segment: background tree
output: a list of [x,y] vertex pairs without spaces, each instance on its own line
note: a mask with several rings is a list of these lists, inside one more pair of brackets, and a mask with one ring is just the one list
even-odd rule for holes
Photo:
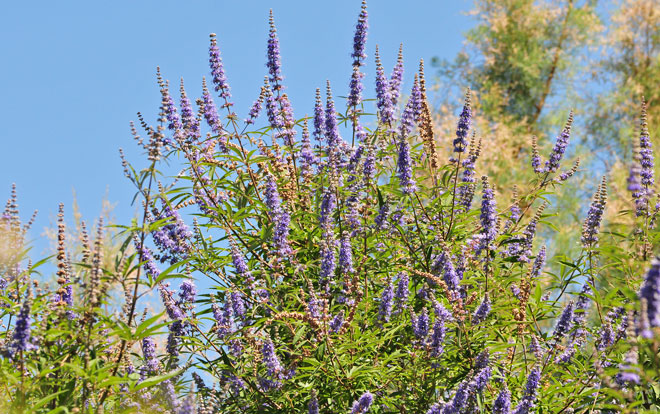
[[[465,49],[452,61],[434,60],[439,75],[436,122],[440,136],[450,136],[457,109],[451,102],[457,102],[456,91],[468,87],[474,91],[474,122],[477,136],[482,139],[483,153],[482,172],[494,177],[494,184],[507,202],[511,196],[515,183],[532,182],[533,173],[529,166],[532,155],[531,136],[537,136],[540,154],[547,154],[571,110],[575,109],[575,121],[571,130],[572,154],[582,152],[579,145],[585,142],[585,114],[581,89],[593,58],[591,51],[603,29],[596,8],[596,1],[569,1],[558,2],[527,0],[476,0],[470,13],[476,20],[475,27],[467,31]],[[557,206],[551,213],[562,210],[558,232],[552,234],[556,246],[561,250],[575,246],[575,231],[579,224],[578,206],[581,197],[587,197],[595,188],[584,188],[583,181],[576,180],[556,196]],[[585,156],[581,153],[581,163],[586,164]]]
[[613,211],[632,206],[627,200],[628,179],[631,170],[638,161],[635,160],[634,148],[639,139],[640,125],[638,114],[642,97],[646,99],[650,138],[653,145],[659,145],[658,137],[660,130],[657,125],[657,121],[660,117],[660,92],[658,88],[660,81],[660,2],[656,0],[627,0],[615,2],[606,8],[608,12],[605,36],[601,40],[601,54],[599,60],[592,70],[593,86],[587,93],[588,110],[591,115],[588,119],[589,146],[605,170],[612,171]]

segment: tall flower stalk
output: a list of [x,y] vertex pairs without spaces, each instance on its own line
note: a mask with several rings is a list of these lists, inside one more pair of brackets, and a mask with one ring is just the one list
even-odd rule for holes
[[456,131],[456,137],[453,142],[453,151],[458,154],[455,160],[455,168],[453,180],[452,198],[451,205],[451,210],[447,232],[445,236],[445,240],[448,239],[452,230],[456,205],[456,192],[460,167],[461,165],[461,156],[467,145],[466,137],[468,135],[472,120],[472,115],[470,91],[469,88],[466,93],[463,109],[460,115]]

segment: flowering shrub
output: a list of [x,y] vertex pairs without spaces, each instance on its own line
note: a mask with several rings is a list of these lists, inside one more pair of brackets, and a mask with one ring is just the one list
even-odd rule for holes
[[[631,210],[621,212],[627,221],[603,223],[609,189],[604,177],[584,215],[581,249],[576,257],[546,254],[553,238],[536,237],[539,227],[553,228],[548,211],[555,192],[578,172],[578,164],[565,165],[573,118],[571,112],[550,153],[541,155],[534,144],[529,167],[536,175],[532,182],[520,184],[514,200],[502,200],[488,177],[477,178],[481,145],[471,125],[473,114],[468,90],[451,149],[436,146],[422,61],[409,94],[402,91],[403,54],[388,77],[376,51],[375,115],[370,115],[362,84],[366,64],[367,10],[364,3],[355,29],[352,73],[345,107],[336,101],[330,84],[317,92],[313,116],[297,120],[285,90],[276,27],[271,14],[267,53],[267,78],[245,120],[236,115],[215,34],[210,36],[210,82],[204,82],[196,110],[182,82],[177,103],[166,80],[157,74],[162,98],[158,122],[153,126],[140,117],[146,140],[133,130],[149,161],[145,169],[136,169],[124,159],[124,169],[144,207],[142,216],[124,228],[125,239],[110,266],[102,260],[102,223],[92,245],[84,235],[80,254],[67,254],[63,210],[59,220],[56,289],[44,289],[33,278],[40,265],[26,262],[25,233],[12,197],[2,219],[3,357],[0,365],[8,409],[41,412],[312,413],[491,413],[655,411],[659,409],[660,261],[652,261],[660,203],[655,193],[653,152],[643,103],[639,163],[630,169]],[[157,293],[165,312],[142,311],[152,292]],[[120,307],[111,304],[110,286],[120,286],[126,299]],[[182,168],[174,178],[159,172],[166,165]]]

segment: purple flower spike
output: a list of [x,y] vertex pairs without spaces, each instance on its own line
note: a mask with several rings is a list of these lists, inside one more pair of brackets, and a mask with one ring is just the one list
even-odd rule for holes
[[505,253],[510,256],[518,256],[518,260],[525,263],[529,262],[529,258],[532,254],[533,241],[537,230],[537,225],[546,206],[544,203],[537,211],[537,212],[526,227],[522,235],[522,242],[511,243]]
[[279,84],[283,81],[281,70],[280,49],[279,42],[273,16],[272,10],[270,10],[269,21],[270,28],[267,49],[267,65],[270,76],[270,81],[275,91],[279,90],[283,87]]
[[326,127],[325,112],[322,101],[320,88],[316,88],[316,97],[314,111],[314,119],[313,124],[314,128],[313,133],[313,137],[320,143],[324,141],[326,135],[325,128]]
[[583,229],[581,241],[586,248],[592,248],[597,246],[599,229],[606,204],[607,193],[605,177],[603,177],[601,184],[594,196],[588,212],[587,217],[583,225]]
[[325,132],[328,149],[327,150],[328,154],[332,154],[337,152],[342,141],[337,122],[337,114],[334,101],[332,97],[332,92],[329,80],[327,83],[326,94],[327,98],[326,100],[325,123]]
[[273,343],[271,340],[263,341],[262,350],[262,355],[263,361],[267,369],[268,375],[272,377],[278,377],[283,370],[283,368],[278,357],[277,357]]
[[429,330],[429,319],[427,310],[424,307],[419,315],[412,314],[411,319],[413,330],[415,337],[421,340],[425,339],[427,337]]
[[493,404],[493,408],[492,413],[495,414],[510,414],[511,398],[511,394],[508,388],[504,385],[498,396]]
[[165,398],[165,403],[169,408],[171,412],[178,412],[179,403],[174,386],[171,380],[168,379],[159,384],[160,389]]
[[156,351],[156,346],[154,341],[152,337],[145,337],[142,341],[142,350],[144,359],[149,372],[152,373],[156,373],[160,368],[160,364],[157,358]]
[[375,227],[377,230],[381,230],[387,225],[387,221],[390,211],[389,212],[390,206],[389,201],[385,201],[380,207],[377,215],[374,221]]
[[490,312],[491,308],[491,303],[488,294],[486,293],[481,303],[477,309],[476,309],[472,319],[472,324],[475,325],[480,323],[484,321]]
[[34,349],[35,347],[31,342],[31,328],[30,305],[29,293],[28,295],[24,300],[16,320],[14,330],[11,341],[7,348],[7,352],[10,358],[14,358],[17,353]]
[[377,106],[380,120],[382,123],[390,126],[394,123],[395,107],[392,100],[392,96],[388,79],[386,78],[380,58],[378,47],[376,47],[375,57],[376,61],[376,86]]
[[232,310],[233,310],[233,314],[240,318],[244,316],[246,311],[246,306],[241,293],[238,291],[232,291],[230,294]]
[[323,237],[321,244],[320,254],[321,258],[320,271],[320,281],[328,288],[327,284],[329,280],[333,279],[336,267],[336,259],[335,250],[337,245],[334,234],[334,213],[336,206],[336,199],[333,188],[328,188],[324,193],[321,201],[319,219]]
[[555,145],[550,156],[548,160],[545,164],[545,171],[550,173],[555,172],[560,168],[560,162],[563,157],[567,147],[570,136],[571,128],[573,120],[573,113],[571,110],[566,124],[560,135],[557,137]]
[[[355,183],[356,178],[355,175],[356,171],[365,149],[363,145],[359,144],[354,150],[349,160],[346,170],[350,175],[348,179],[348,183]],[[358,123],[357,127],[358,131],[363,130],[362,126]]]
[[340,330],[344,322],[344,312],[343,310],[338,314],[336,315],[330,323],[329,326],[332,333],[338,333]]
[[318,319],[322,316],[320,316],[319,305],[319,301],[314,294],[311,294],[309,299],[307,303],[307,312],[310,317],[314,319]]
[[497,218],[496,205],[493,191],[489,184],[486,176],[482,176],[483,186],[481,212],[480,219],[482,228],[480,235],[480,243],[478,251],[486,250],[490,249],[490,245],[494,240],[497,234]]
[[[475,165],[481,151],[481,140],[477,143],[475,142],[474,135],[470,145],[469,155],[461,163],[464,169],[461,180],[465,185],[458,187],[459,203],[466,212],[470,210],[474,194],[476,178],[475,177]],[[514,221],[515,205],[511,210],[511,220]]]
[[[580,295],[576,303],[575,308],[573,314],[573,325],[582,325],[586,318],[586,313],[590,304],[591,300],[588,296],[593,294],[592,287],[591,287],[594,283],[593,279],[589,278],[584,283],[581,289]],[[579,330],[579,329],[572,333],[572,339],[575,337]]]
[[537,359],[538,361],[543,356],[543,352],[544,352],[536,336],[534,335],[533,335],[530,341],[530,349]]
[[174,132],[176,138],[183,127],[183,126],[175,104],[173,99],[170,94],[167,83],[163,82],[161,89],[161,94],[162,98],[161,109],[165,115],[168,122],[168,129]]
[[202,110],[204,117],[215,136],[218,136],[219,140],[218,140],[221,152],[225,153],[229,152],[226,145],[226,137],[224,133],[223,127],[218,114],[217,108],[210,93],[207,88],[205,79],[203,81],[203,85]]
[[637,366],[639,362],[639,358],[638,351],[635,346],[626,353],[623,363],[619,365],[620,372],[616,375],[616,379],[619,383],[624,384],[639,384],[640,382],[639,368]]
[[646,102],[642,101],[642,106],[640,142],[640,159],[641,169],[640,173],[641,177],[641,184],[645,187],[652,188],[654,184],[654,160],[652,146],[648,130],[647,115]]
[[220,55],[220,51],[217,45],[216,34],[211,33],[210,36],[211,45],[209,49],[209,60],[211,71],[212,81],[215,86],[215,91],[220,93],[219,96],[225,99],[225,106],[231,106],[232,104],[228,102],[231,97],[230,89],[227,80],[224,70],[222,60]]
[[398,279],[397,288],[395,293],[396,313],[400,313],[403,309],[407,307],[407,301],[408,303],[410,293],[409,288],[409,278],[406,272],[402,272],[397,275]]
[[159,284],[158,288],[162,301],[170,319],[174,321],[184,319],[185,315],[177,302],[173,299],[174,293],[167,287],[168,285]]
[[392,300],[394,297],[394,291],[393,284],[390,282],[384,289],[382,293],[380,302],[379,311],[379,319],[385,322],[389,322],[392,310]]
[[349,94],[347,99],[347,103],[348,107],[355,110],[355,112],[359,112],[357,108],[362,102],[362,94],[363,88],[362,79],[364,75],[359,71],[359,66],[354,66],[349,87]]
[[181,343],[180,338],[184,333],[184,324],[180,321],[176,320],[168,328],[170,332],[168,335],[166,349],[169,354],[174,357],[178,356],[180,354],[179,349]]
[[534,368],[529,375],[527,381],[525,389],[523,396],[515,410],[514,409],[513,414],[528,414],[533,407],[535,402],[538,389],[540,381],[540,372],[538,368]]
[[254,102],[249,111],[247,119],[244,120],[247,125],[254,124],[255,121],[259,116],[261,112],[264,101],[267,93],[266,88],[262,86],[260,94],[256,101]]
[[180,293],[179,291],[180,302],[186,304],[192,304],[195,302],[197,291],[195,284],[190,280],[184,280],[180,286]]
[[351,414],[363,414],[368,412],[373,402],[373,395],[369,392],[365,392],[358,400],[353,403],[352,408]]
[[266,79],[265,84],[265,96],[266,110],[270,126],[274,130],[279,134],[281,130],[285,127],[285,122],[283,118],[278,104],[277,99],[273,94],[272,90]]
[[355,271],[353,264],[352,248],[351,244],[350,239],[347,234],[343,236],[340,243],[339,261],[339,265],[340,271],[346,274],[354,273]]
[[160,271],[151,252],[147,247],[143,247],[140,251],[141,253],[141,257],[143,261],[143,267],[146,273],[150,276],[155,279],[160,275]]
[[230,300],[230,296],[228,296],[229,299],[225,301],[225,309],[221,308],[219,305],[214,303],[212,306],[213,315],[216,322],[216,331],[220,339],[222,339],[230,333],[231,331],[233,320],[233,309],[230,303],[228,303]]
[[418,76],[416,74],[411,94],[401,117],[399,133],[400,139],[403,140],[412,132],[418,120],[421,109],[421,100],[422,102],[420,85]]
[[412,162],[410,150],[410,145],[404,137],[399,143],[399,151],[397,165],[399,184],[401,189],[404,194],[412,194],[417,190],[417,186],[413,176]]
[[434,272],[439,273],[442,275],[445,282],[450,290],[457,291],[460,287],[460,280],[456,271],[453,263],[451,258],[449,254],[445,249],[435,260],[433,267]]
[[273,222],[273,242],[277,250],[278,255],[280,259],[286,259],[292,252],[288,239],[290,220],[290,216],[286,209],[282,206],[281,198],[280,198],[276,183],[273,176],[269,175],[266,185],[266,204],[270,211],[270,215]]
[[572,325],[574,309],[574,302],[570,301],[566,306],[563,311],[557,324],[554,331],[553,336],[556,342],[560,341],[568,332]]
[[[444,312],[436,312],[436,320],[434,323],[430,340],[431,354],[432,357],[439,357],[443,353],[444,349],[444,343],[446,332],[445,322],[448,318],[449,314],[443,307]],[[441,307],[443,305],[437,304]]]
[[439,302],[434,302],[433,306],[435,315],[436,315],[437,320],[439,320],[448,321],[452,319],[452,316],[450,312]]
[[474,393],[474,392],[481,393],[486,386],[490,379],[492,372],[490,365],[489,353],[486,349],[480,354],[478,356],[475,365],[475,370],[479,370],[478,371],[471,381],[471,392]]
[[[652,263],[651,267],[648,272],[639,293],[640,300],[645,301],[646,313],[642,319],[645,319],[650,327],[660,327],[660,260],[656,257]],[[653,334],[647,327],[643,327],[642,334],[645,338],[650,338]]]
[[598,336],[595,342],[596,347],[599,351],[603,351],[607,348],[611,346],[615,343],[615,335],[611,322],[610,314],[608,313],[607,317],[600,329],[598,333]]
[[426,413],[427,414],[442,414],[443,410],[443,406],[437,403],[434,403],[429,409]]
[[236,273],[240,276],[245,277],[251,275],[245,259],[243,255],[239,250],[235,243],[231,242],[231,253],[233,265],[236,270]]
[[539,174],[545,171],[543,169],[541,166],[541,158],[538,149],[538,144],[537,137],[533,135],[532,140],[532,153],[531,164],[535,173]]
[[308,414],[319,414],[319,408],[318,399],[316,393],[313,393],[311,398],[308,404]]
[[630,167],[629,171],[629,175],[627,179],[627,189],[631,194],[635,203],[641,197],[643,188],[641,184],[640,177],[641,168],[640,168],[638,160],[634,159]]
[[543,268],[545,264],[546,256],[546,246],[542,246],[537,255],[532,267],[531,276],[534,279],[539,277]]
[[334,214],[336,207],[336,197],[333,188],[328,188],[324,193],[321,201],[319,218],[320,226],[324,232],[330,231],[334,225]]
[[367,57],[364,51],[366,41],[368,25],[367,19],[368,17],[366,0],[363,0],[361,10],[356,27],[353,45],[353,52],[351,56],[354,60],[353,65],[357,67],[363,65],[363,60]]
[[177,414],[196,414],[197,412],[196,406],[195,403],[195,394],[191,391],[183,401],[177,412]]
[[290,101],[287,94],[283,93],[278,99],[280,112],[280,116],[283,123],[283,130],[276,134],[276,138],[283,138],[285,144],[291,147],[294,146],[294,140],[296,133],[294,127],[295,123],[293,111]]
[[636,204],[637,216],[649,215],[649,198],[653,195],[654,179],[654,159],[652,147],[648,129],[646,102],[642,101],[641,126],[639,156],[640,170],[639,168],[640,183],[643,188],[636,193],[632,193]]
[[294,252],[292,250],[288,240],[290,221],[290,214],[283,208],[274,224],[273,237],[273,242],[277,250],[278,255],[280,259],[285,259]]
[[453,142],[454,148],[454,152],[460,153],[464,152],[467,146],[467,138],[471,124],[472,114],[471,107],[471,103],[470,90],[468,89],[466,93],[464,106],[462,111],[459,117],[456,133],[456,137]]
[[322,240],[321,244],[320,255],[321,259],[319,279],[322,284],[326,285],[326,289],[329,288],[328,282],[334,278],[336,267],[335,242],[334,240]]
[[365,186],[369,186],[373,180],[375,176],[376,159],[373,146],[368,146],[365,160],[363,166],[363,174],[364,182]]
[[314,154],[310,139],[308,127],[307,120],[306,118],[303,125],[303,130],[301,140],[301,151],[300,155],[301,161],[300,174],[303,178],[306,177],[311,177],[313,171],[313,167],[318,161],[316,155]]
[[164,199],[161,199],[162,205],[162,210],[155,219],[160,220],[165,219],[167,224],[152,232],[154,242],[161,252],[160,261],[164,262],[168,260],[173,264],[186,258],[190,247],[188,242],[192,234],[189,229],[180,216],[177,210],[170,207]]
[[189,142],[194,142],[198,140],[201,135],[199,121],[196,116],[191,103],[186,93],[184,86],[183,79],[181,79],[181,85],[180,90],[181,96],[181,100],[180,104],[181,108],[181,118],[186,137]]
[[[73,306],[73,289],[71,285],[71,281],[67,276],[64,283],[65,283],[63,291],[60,296],[60,300],[69,307]],[[69,315],[69,319],[73,319],[72,316],[76,314],[69,310],[67,313]]]
[[468,378],[459,385],[454,395],[449,403],[445,407],[442,412],[444,414],[457,414],[463,412],[469,396],[472,386]]
[[403,77],[404,66],[403,61],[403,52],[402,50],[403,46],[401,43],[398,54],[397,62],[392,72],[389,82],[390,94],[391,100],[393,107],[396,107],[399,98],[401,93],[401,88]]

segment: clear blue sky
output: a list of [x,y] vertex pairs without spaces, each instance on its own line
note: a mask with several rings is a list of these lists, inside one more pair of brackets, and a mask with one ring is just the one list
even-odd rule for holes
[[[189,94],[196,98],[201,92],[201,76],[208,75],[207,54],[209,33],[216,32],[239,116],[244,117],[266,75],[265,60],[268,9],[273,8],[280,38],[285,81],[297,118],[312,112],[315,87],[323,87],[326,78],[334,84],[336,95],[345,95],[350,75],[352,36],[360,5],[359,0],[336,0],[332,2],[252,0],[242,1],[67,1],[63,2],[17,1],[5,3],[0,20],[0,54],[4,63],[0,66],[0,117],[3,139],[2,161],[0,165],[0,198],[8,198],[12,181],[18,185],[20,207],[26,219],[34,208],[41,212],[31,235],[33,240],[53,221],[59,202],[64,202],[70,218],[74,189],[85,219],[92,220],[99,214],[104,196],[116,204],[115,215],[119,221],[128,221],[135,210],[130,204],[134,190],[123,176],[117,149],[123,147],[130,161],[141,167],[145,164],[130,135],[128,124],[140,110],[153,122],[159,105],[159,94],[154,75],[156,66],[160,66],[165,77],[175,84],[184,76]],[[410,84],[412,71],[420,57],[429,62],[432,56],[451,58],[462,48],[463,35],[472,21],[462,13],[471,7],[471,1],[372,0],[369,4],[369,23],[366,97],[373,97],[373,51],[377,43],[387,71],[394,63],[399,43],[403,41],[407,67],[406,86]],[[48,245],[43,242],[36,242],[39,253]]]

